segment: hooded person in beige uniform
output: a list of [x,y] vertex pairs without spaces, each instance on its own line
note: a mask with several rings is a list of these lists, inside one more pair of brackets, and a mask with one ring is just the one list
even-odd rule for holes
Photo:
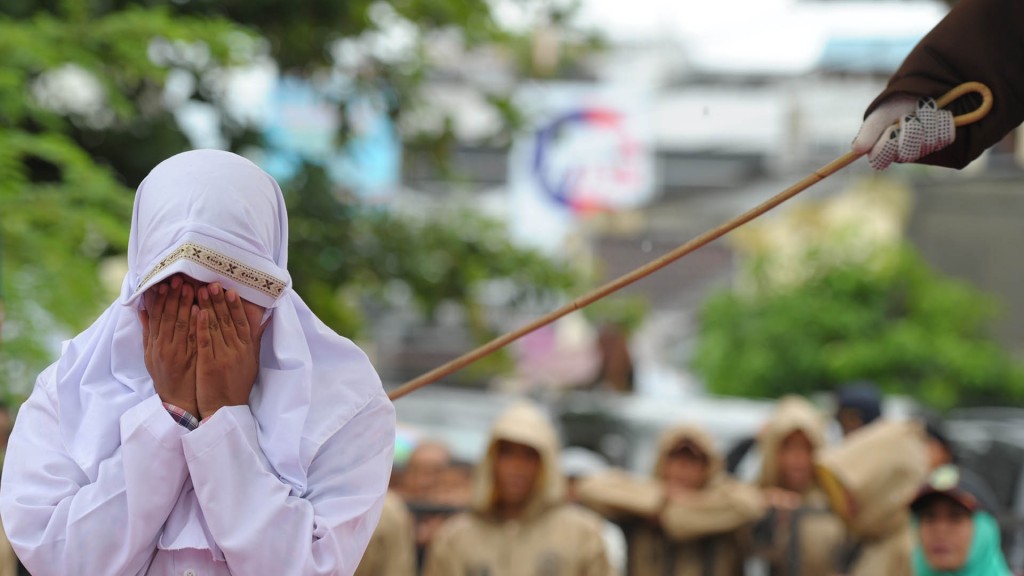
[[564,481],[559,464],[559,444],[554,428],[544,415],[532,405],[524,402],[513,406],[500,417],[493,427],[486,456],[476,470],[472,510],[449,518],[428,548],[424,576],[610,576],[611,570],[603,541],[601,519],[589,511],[565,503]]
[[414,576],[416,572],[416,562],[413,517],[403,499],[396,492],[388,491],[385,497],[381,518],[356,571],[354,576]]
[[827,497],[814,476],[814,457],[825,445],[825,416],[807,400],[798,396],[789,396],[780,400],[774,412],[758,438],[762,462],[757,484],[762,490],[768,503],[773,509],[761,524],[770,536],[766,555],[773,575],[819,576],[833,574],[838,567],[845,536],[842,520],[829,510]]
[[854,543],[847,556],[844,574],[851,576],[911,576],[913,541],[909,505],[928,473],[927,450],[923,426],[917,422],[895,422],[879,421],[851,433],[840,445],[826,449],[818,458],[815,469],[818,481],[828,496],[831,507],[845,522]]
[[611,471],[582,481],[579,488],[583,502],[622,526],[627,538],[627,573],[632,576],[650,575],[695,576],[733,576],[742,573],[745,529],[764,514],[763,498],[757,489],[730,478],[723,470],[723,463],[710,438],[699,428],[683,425],[668,429],[661,437],[653,478],[640,479],[622,471]]
[[[0,576],[16,576],[18,572],[19,564],[17,557],[1,524],[0,527]],[[5,403],[0,400],[0,463],[2,463],[13,424],[11,419],[11,415]]]

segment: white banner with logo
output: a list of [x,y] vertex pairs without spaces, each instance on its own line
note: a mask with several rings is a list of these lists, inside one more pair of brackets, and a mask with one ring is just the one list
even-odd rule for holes
[[517,100],[528,119],[527,127],[514,142],[510,156],[509,177],[511,230],[516,238],[543,249],[555,251],[564,244],[579,219],[595,213],[612,212],[640,207],[651,201],[656,191],[655,179],[651,99],[644,94],[589,84],[532,84],[522,89]]

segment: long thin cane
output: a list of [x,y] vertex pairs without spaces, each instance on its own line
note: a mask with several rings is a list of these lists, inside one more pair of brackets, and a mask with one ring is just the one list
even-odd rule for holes
[[[750,210],[691,240],[656,259],[599,287],[563,306],[517,329],[495,338],[487,343],[408,382],[389,393],[389,399],[395,400],[458,370],[528,334],[623,288],[663,268],[742,225],[755,219],[855,161],[862,155],[851,151],[837,158],[790,187]],[[982,96],[982,103],[975,111],[955,117],[955,123],[958,127],[973,123],[986,116],[992,106],[992,94],[988,87],[978,82],[969,82],[957,86],[937,100],[938,107],[945,107],[965,94],[976,93]]]

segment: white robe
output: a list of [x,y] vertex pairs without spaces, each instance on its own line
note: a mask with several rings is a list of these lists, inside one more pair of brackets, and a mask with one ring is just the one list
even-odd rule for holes
[[309,466],[307,490],[300,497],[292,495],[291,486],[274,475],[257,440],[257,425],[247,405],[222,408],[193,432],[175,423],[154,394],[125,412],[120,419],[121,446],[101,464],[93,482],[63,448],[57,415],[53,366],[41,374],[33,393],[20,409],[5,461],[0,506],[9,536],[26,567],[35,575],[215,575],[272,576],[353,574],[378,520],[391,467],[395,411],[383,392],[370,398],[338,432],[325,441]]
[[[283,195],[275,180],[249,161],[225,151],[200,150],[181,153],[159,164],[136,192],[128,251],[128,268],[120,297],[89,328],[64,344],[60,359],[41,374],[29,400],[22,406],[8,447],[0,491],[0,514],[12,545],[33,575],[226,575],[261,576],[353,573],[378,521],[390,474],[394,441],[394,412],[368,359],[355,345],[324,326],[292,288],[287,268],[287,216]],[[267,308],[258,375],[247,405],[222,408],[193,432],[175,423],[162,405],[144,361],[139,311],[142,291],[176,273],[237,290],[240,297]]]

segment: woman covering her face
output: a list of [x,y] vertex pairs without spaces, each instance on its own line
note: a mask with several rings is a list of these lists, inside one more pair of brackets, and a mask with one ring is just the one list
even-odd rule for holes
[[353,573],[380,515],[391,468],[395,426],[394,411],[369,360],[354,344],[324,326],[293,289],[288,269],[288,223],[282,191],[273,179],[248,160],[224,151],[200,150],[176,155],[157,166],[137,190],[128,246],[128,270],[118,299],[86,330],[65,343],[59,359],[40,375],[31,396],[21,407],[5,459],[0,492],[0,513],[9,539],[26,567],[35,575],[103,574],[164,576],[185,574],[266,576]]
[[954,576],[1007,576],[1011,574],[1001,550],[999,525],[988,509],[978,498],[979,491],[972,488],[972,478],[954,466],[945,466],[934,471],[911,506],[916,523],[917,541],[913,558],[915,576],[949,575]]

